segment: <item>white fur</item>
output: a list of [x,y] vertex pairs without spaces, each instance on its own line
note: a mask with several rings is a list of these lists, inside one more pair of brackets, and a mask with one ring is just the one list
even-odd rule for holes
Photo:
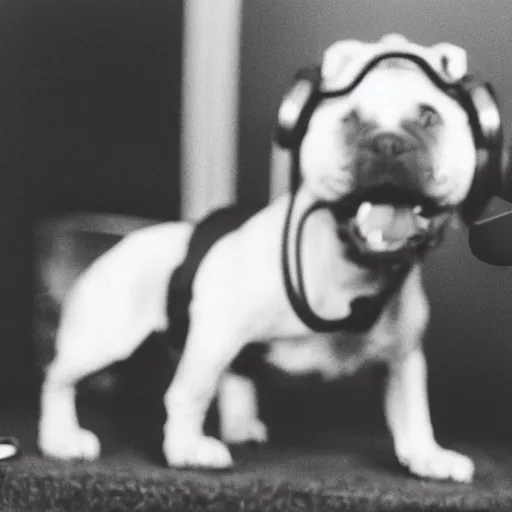
[[250,441],[263,442],[267,441],[268,435],[266,427],[262,421],[258,418],[258,405],[257,390],[254,382],[249,378],[227,371],[221,380],[219,390],[219,416],[221,437],[225,442],[235,444]]
[[[290,196],[283,195],[213,246],[197,270],[190,310],[190,331],[174,378],[163,399],[167,412],[163,450],[170,466],[229,467],[232,463],[230,452],[222,441],[203,435],[203,420],[213,397],[218,391],[222,438],[227,442],[264,441],[268,433],[258,416],[256,390],[251,380],[227,372],[230,363],[244,346],[254,340],[270,343],[268,362],[293,374],[318,371],[327,379],[352,372],[371,361],[384,361],[390,370],[385,396],[385,412],[398,459],[414,473],[423,477],[469,481],[474,471],[470,459],[441,448],[435,441],[428,408],[425,359],[422,350],[422,337],[428,321],[428,304],[421,281],[420,267],[415,267],[370,332],[354,335],[343,333],[321,334],[311,332],[294,313],[285,294],[280,267],[281,237]],[[75,383],[90,373],[129,356],[150,332],[166,329],[165,301],[170,277],[186,251],[192,227],[183,223],[169,223],[137,231],[101,257],[79,278],[64,307],[57,338],[57,356],[48,369],[42,392],[39,444],[44,454],[66,458],[97,458],[100,449],[97,437],[79,427],[74,401]],[[304,181],[292,217],[291,238],[293,242],[300,216],[318,197],[335,199],[353,189],[352,149],[340,142],[340,116],[355,105],[373,115],[388,130],[396,130],[396,123],[419,101],[433,101],[447,119],[429,190],[447,204],[458,204],[466,194],[474,172],[474,150],[465,115],[455,103],[410,69],[394,70],[377,69],[349,97],[324,103],[314,114],[302,148]],[[314,310],[325,318],[349,315],[351,299],[356,296],[375,294],[381,288],[383,277],[378,270],[360,266],[346,258],[335,232],[334,219],[325,211],[318,211],[305,223],[303,261],[307,295]],[[336,51],[330,51],[331,68]],[[351,42],[353,52],[359,46]],[[381,93],[380,102],[373,95]]]
[[304,174],[312,191],[319,197],[333,201],[352,191],[355,186],[353,167],[357,154],[343,144],[340,134],[341,119],[356,107],[362,117],[366,117],[377,123],[381,130],[402,133],[399,123],[402,119],[412,117],[419,102],[429,103],[442,113],[444,122],[438,148],[435,172],[429,190],[434,196],[442,198],[445,205],[456,205],[465,197],[472,181],[477,157],[467,115],[455,100],[440,92],[424,74],[413,69],[378,67],[372,70],[355,90],[347,96],[323,101],[312,115],[309,127],[301,147],[301,156]]
[[96,458],[100,452],[99,443],[94,434],[79,427],[74,404],[76,382],[85,376],[120,360],[126,359],[152,331],[164,330],[167,326],[166,303],[167,288],[172,271],[183,258],[192,228],[185,224],[165,224],[143,229],[130,235],[96,261],[81,275],[64,304],[56,340],[56,357],[47,369],[42,391],[42,413],[40,427],[39,443],[44,452],[60,458]]

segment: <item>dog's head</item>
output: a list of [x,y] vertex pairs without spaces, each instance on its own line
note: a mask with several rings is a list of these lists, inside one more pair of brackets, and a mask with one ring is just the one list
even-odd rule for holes
[[[412,60],[394,57],[380,60],[366,72],[346,94],[324,98],[315,105],[300,145],[300,167],[305,186],[320,200],[333,201],[343,205],[368,245],[376,250],[398,247],[408,239],[424,229],[441,216],[463,206],[474,182],[479,156],[468,112],[459,101],[442,90],[422,68]],[[417,46],[397,35],[391,35],[372,45],[355,41],[340,41],[326,50],[321,68],[321,86],[323,92],[342,90],[360,73],[361,65],[378,44],[387,52],[399,51],[416,52],[443,81],[457,83],[467,74],[466,52],[457,46],[445,43],[426,48]]]

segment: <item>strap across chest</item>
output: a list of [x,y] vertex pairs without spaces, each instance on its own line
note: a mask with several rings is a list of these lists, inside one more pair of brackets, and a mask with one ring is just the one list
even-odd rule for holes
[[[214,244],[221,238],[239,227],[260,209],[256,207],[244,207],[236,205],[220,209],[209,215],[195,226],[189,245],[185,259],[175,271],[171,277],[168,289],[167,308],[170,330],[170,341],[173,349],[182,350],[188,333],[190,321],[189,314],[189,306],[192,299],[193,284],[199,266]],[[371,297],[360,297],[353,300],[351,306],[351,315],[330,325],[332,331],[364,332],[370,329],[379,317],[391,295],[400,285],[407,273],[408,267],[398,271],[389,284],[381,293]],[[304,323],[317,332],[326,332],[325,324],[317,325],[315,318],[311,318],[310,313],[301,300],[293,293],[288,293],[289,299],[295,312]],[[291,286],[290,278],[287,273],[283,271],[286,288]]]

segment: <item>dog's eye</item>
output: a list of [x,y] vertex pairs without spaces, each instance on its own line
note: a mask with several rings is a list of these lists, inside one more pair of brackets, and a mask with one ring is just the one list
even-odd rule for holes
[[427,128],[435,126],[441,124],[441,117],[439,113],[433,107],[424,104],[419,106],[419,112],[418,121],[419,125],[423,128]]

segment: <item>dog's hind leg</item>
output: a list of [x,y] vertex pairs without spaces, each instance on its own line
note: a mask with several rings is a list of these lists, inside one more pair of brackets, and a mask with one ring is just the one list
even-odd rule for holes
[[41,450],[46,455],[61,458],[96,458],[100,451],[100,445],[95,435],[81,428],[77,418],[75,399],[76,385],[81,379],[114,363],[128,358],[152,332],[167,328],[166,302],[168,279],[181,260],[187,247],[190,228],[184,225],[169,224],[146,229],[127,238],[99,259],[81,276],[65,301],[56,341],[56,356],[47,369],[42,388],[38,443]]
[[260,443],[267,441],[267,429],[265,425],[258,417],[258,401],[256,385],[253,380],[248,377],[231,372],[226,372],[220,383],[218,397],[219,420],[221,437],[226,443],[239,444],[254,441]]
[[[75,458],[94,459],[98,457],[100,452],[100,443],[94,434],[80,427],[77,416],[75,401],[76,386],[80,380],[116,362],[127,358],[130,354],[129,348],[138,346],[149,334],[148,330],[124,329],[113,334],[112,329],[102,332],[91,326],[87,326],[80,322],[76,323],[70,318],[65,318],[58,335],[56,356],[47,369],[41,392],[41,415],[39,425],[39,447],[44,455],[65,459]],[[100,318],[92,316],[89,321],[102,323]]]

